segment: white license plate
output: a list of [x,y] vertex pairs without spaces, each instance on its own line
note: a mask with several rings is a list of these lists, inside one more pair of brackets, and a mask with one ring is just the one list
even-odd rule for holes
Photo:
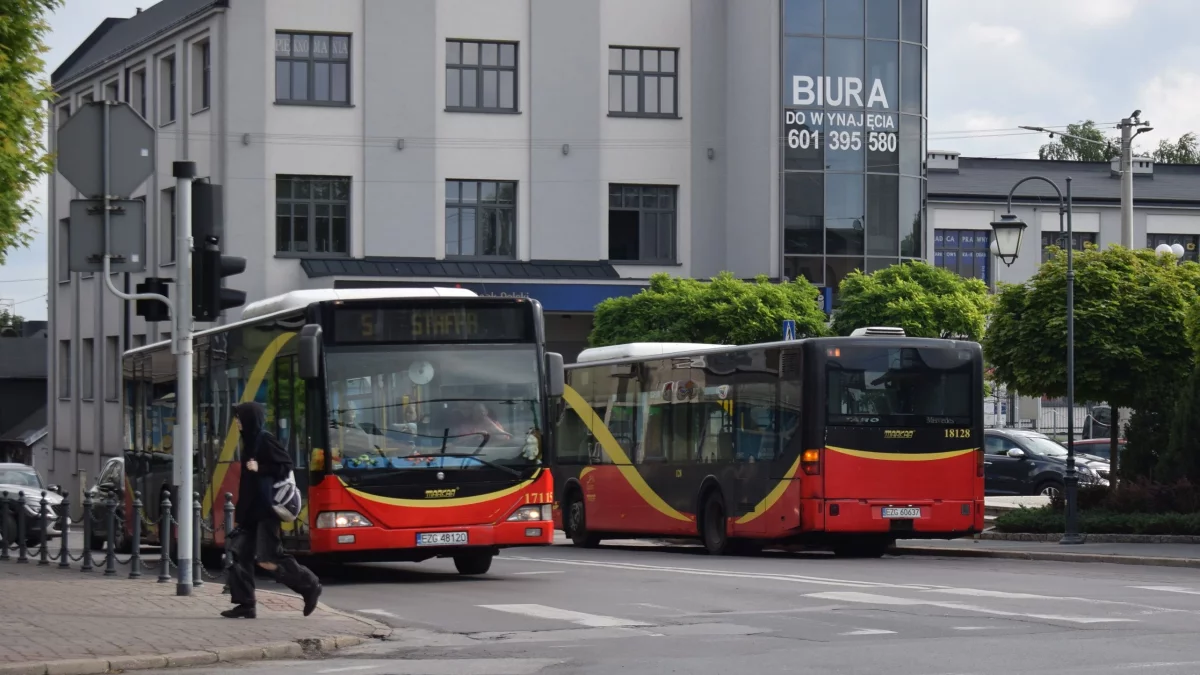
[[886,507],[882,509],[882,517],[892,519],[903,519],[918,518],[922,515],[920,508],[912,507],[906,507],[902,508],[896,507]]
[[419,533],[417,537],[417,546],[423,546],[463,545],[468,543],[468,533],[464,531],[453,532]]

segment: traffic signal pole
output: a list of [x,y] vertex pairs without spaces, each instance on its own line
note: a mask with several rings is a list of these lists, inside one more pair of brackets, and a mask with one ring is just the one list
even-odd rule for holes
[[173,162],[173,175],[176,179],[176,207],[177,211],[176,244],[176,311],[172,313],[174,322],[172,337],[177,361],[176,400],[176,424],[173,435],[174,461],[178,491],[175,499],[178,563],[177,596],[190,595],[192,587],[193,539],[193,454],[194,432],[192,416],[193,378],[193,322],[191,308],[192,278],[192,188],[196,173],[196,163],[189,161]]

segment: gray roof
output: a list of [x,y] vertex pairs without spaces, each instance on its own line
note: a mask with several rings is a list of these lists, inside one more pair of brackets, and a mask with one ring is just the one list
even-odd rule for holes
[[620,276],[610,263],[599,261],[472,261],[438,260],[431,258],[395,258],[370,257],[362,259],[332,258],[328,259],[304,259],[300,265],[309,278],[336,276],[456,278],[463,279],[560,280],[597,281],[619,279]]
[[0,442],[16,442],[30,447],[48,433],[47,406],[43,406],[9,430],[0,430]]
[[228,7],[228,0],[163,0],[129,18],[108,18],[52,73],[51,80],[55,86],[115,57],[119,56],[165,32],[214,7]]
[[47,350],[48,340],[44,338],[33,338],[11,337],[9,338],[0,338],[0,379],[47,379]]
[[[1107,202],[1120,203],[1120,178],[1112,174],[1110,163],[962,157],[959,161],[959,172],[930,170],[928,174],[928,196],[931,201],[954,199],[979,200],[1005,199],[1015,183],[1026,176],[1041,175],[1055,182],[1066,193],[1065,177],[1072,177],[1072,201]],[[1134,175],[1134,205],[1200,205],[1200,166],[1161,164],[1155,163],[1152,175]],[[1026,201],[1037,198],[1056,198],[1052,189],[1042,181],[1031,181],[1023,184],[1014,197],[1014,201]]]

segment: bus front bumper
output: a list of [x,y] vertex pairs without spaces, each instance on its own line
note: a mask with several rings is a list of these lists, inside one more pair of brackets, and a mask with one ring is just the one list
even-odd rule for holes
[[892,533],[901,537],[912,536],[936,537],[940,535],[957,536],[982,531],[984,524],[984,506],[982,500],[889,500],[867,499],[824,499],[824,531],[831,533]]
[[448,550],[480,548],[499,548],[519,546],[548,545],[553,544],[554,526],[553,521],[522,521],[458,526],[407,528],[364,527],[317,529],[311,530],[311,549],[313,553],[332,553],[356,551],[381,551],[401,549],[426,550],[439,554]]

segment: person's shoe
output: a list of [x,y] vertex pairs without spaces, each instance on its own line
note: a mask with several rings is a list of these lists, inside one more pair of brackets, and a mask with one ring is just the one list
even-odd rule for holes
[[313,613],[317,606],[319,598],[322,592],[322,586],[318,583],[303,596],[304,602],[303,615],[307,617]]
[[242,604],[238,605],[231,609],[221,612],[222,617],[235,619],[239,618],[256,619],[256,609],[255,605]]

